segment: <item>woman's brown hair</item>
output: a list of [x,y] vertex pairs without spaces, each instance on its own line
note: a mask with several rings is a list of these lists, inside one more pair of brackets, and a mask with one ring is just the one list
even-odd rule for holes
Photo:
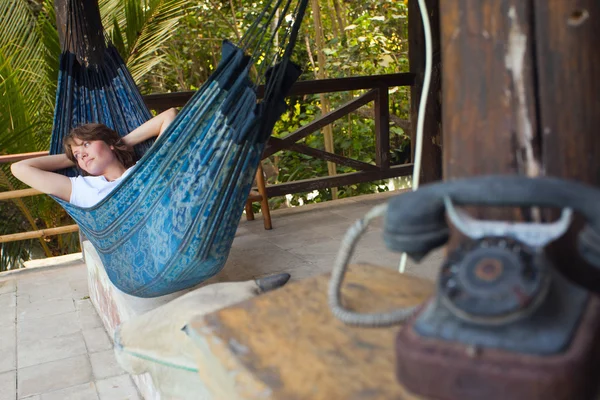
[[125,168],[129,168],[135,164],[135,154],[132,149],[125,145],[117,132],[103,124],[93,123],[89,123],[75,128],[70,131],[68,135],[64,138],[63,145],[66,156],[73,161],[84,176],[89,174],[80,168],[73,154],[71,146],[76,144],[75,139],[86,141],[93,141],[100,140],[113,147],[113,151],[118,161],[122,163]]

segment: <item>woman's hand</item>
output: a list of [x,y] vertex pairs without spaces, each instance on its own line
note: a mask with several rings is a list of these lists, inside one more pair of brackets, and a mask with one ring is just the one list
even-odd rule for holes
[[63,153],[58,155],[51,155],[28,159],[20,161],[11,165],[11,171],[15,177],[31,187],[47,194],[53,195],[63,200],[70,201],[72,186],[69,178],[53,171],[74,166],[74,163],[67,158]]
[[154,117],[138,127],[122,138],[122,140],[127,146],[132,147],[150,138],[160,136],[176,117],[178,111],[174,108],[170,108]]

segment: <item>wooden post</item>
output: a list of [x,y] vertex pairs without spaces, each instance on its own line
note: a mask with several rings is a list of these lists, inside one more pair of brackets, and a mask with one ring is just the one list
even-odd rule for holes
[[[432,79],[428,97],[424,129],[424,137],[422,157],[421,179],[422,183],[440,180],[442,176],[442,152],[441,115],[441,85],[440,72],[441,68],[440,59],[440,23],[439,0],[426,0],[432,32],[433,50],[433,64]],[[408,27],[410,72],[415,73],[415,81],[411,89],[411,153],[414,161],[414,154],[416,139],[417,116],[423,83],[425,64],[425,45],[422,21],[417,0],[409,0],[409,8]]]
[[535,0],[537,65],[539,94],[539,118],[542,135],[542,152],[544,169],[546,174],[585,182],[594,185],[600,185],[600,53],[598,49],[598,38],[600,38],[600,3],[596,0],[552,0]]
[[[534,176],[540,174],[539,143],[536,115],[533,39],[533,32],[531,28],[532,3],[520,0],[491,0],[483,2],[471,0],[440,0],[442,60],[444,146],[443,151],[444,179],[489,174],[507,173]],[[521,213],[486,209],[474,211],[474,215],[481,218],[522,218]]]
[[384,170],[388,170],[390,166],[390,147],[389,143],[390,139],[389,132],[389,95],[387,86],[380,85],[377,90],[377,95],[374,101],[375,132],[376,152],[376,165]]
[[[539,117],[543,168],[546,174],[579,181],[596,186],[600,185],[600,137],[598,132],[600,128],[600,56],[597,43],[600,33],[600,3],[596,0],[535,0],[535,16]],[[566,236],[549,249],[556,264],[565,275],[596,290],[600,287],[600,272],[589,268],[578,256],[575,237],[585,221],[578,218]]]
[[[444,177],[448,179],[494,173],[524,174],[528,176],[549,175],[581,181],[595,185],[600,185],[600,138],[597,133],[600,122],[600,60],[596,42],[600,34],[600,3],[596,0],[489,0],[484,2],[473,0],[440,0],[443,72]],[[549,251],[556,265],[568,276],[596,287],[600,284],[600,274],[591,270],[578,258],[574,238],[582,223],[579,219],[562,241],[556,242]],[[494,212],[486,209],[475,214],[483,218],[516,217],[520,215]]]
[[530,26],[532,8],[530,2],[519,0],[491,0],[483,2],[468,0],[440,0],[443,69],[442,74],[443,87],[444,163],[444,178],[451,178],[494,173],[519,173],[534,176],[539,174],[540,166],[534,91],[533,56],[533,33]]

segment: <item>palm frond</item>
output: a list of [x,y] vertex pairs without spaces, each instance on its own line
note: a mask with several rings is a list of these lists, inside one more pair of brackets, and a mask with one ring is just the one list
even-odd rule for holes
[[[41,38],[46,37],[50,42],[52,35],[47,34],[49,17],[42,11],[39,20],[34,16],[25,0],[9,0],[0,2],[0,110],[0,152],[22,152],[39,150],[41,145],[47,144],[51,125],[54,97],[53,88],[48,88],[51,81],[48,72],[44,45]],[[44,129],[46,135],[40,135],[38,129]]]
[[15,147],[22,137],[24,128],[30,125],[29,111],[31,109],[27,106],[19,79],[19,72],[12,67],[11,57],[6,55],[6,48],[0,48],[0,149],[0,153],[8,153]]
[[[26,81],[26,78],[19,75],[32,72],[34,73],[43,73],[44,67],[42,60],[42,53],[39,38],[35,31],[35,18],[25,0],[9,0],[0,2],[0,48],[4,49],[5,54],[10,55],[10,62],[16,72],[18,81]],[[21,88],[25,96],[32,96],[36,94],[36,89],[30,85],[26,85]]]
[[99,0],[98,3],[100,11],[102,24],[110,38],[113,39],[114,31],[116,29],[120,29],[119,26],[125,26],[126,24],[125,8],[122,0]]
[[150,72],[153,68],[161,62],[164,57],[162,48],[183,16],[187,7],[191,7],[191,2],[184,0],[127,0],[123,1],[109,0],[100,0],[99,4],[105,29],[112,41],[126,61],[128,68],[136,82],[140,82],[143,76]]
[[42,7],[43,11],[38,18],[36,24],[36,30],[41,38],[42,50],[45,61],[44,61],[48,79],[52,86],[48,88],[47,93],[54,94],[56,90],[56,82],[58,77],[59,57],[61,50],[58,32],[56,26],[56,16],[54,6],[54,0],[44,0]]
[[162,1],[155,1],[153,5],[146,14],[146,22],[140,32],[135,42],[130,47],[129,56],[127,64],[134,78],[137,82],[163,60],[164,54],[160,50],[185,13],[185,7],[190,3],[184,0],[164,0]]

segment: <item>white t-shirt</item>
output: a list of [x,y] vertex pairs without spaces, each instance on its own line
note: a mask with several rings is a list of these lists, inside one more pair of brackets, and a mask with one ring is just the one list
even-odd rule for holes
[[109,181],[103,176],[84,176],[70,177],[72,188],[70,200],[70,203],[82,207],[92,207],[106,197],[130,172],[133,167],[131,167],[125,171],[122,176],[113,181]]

